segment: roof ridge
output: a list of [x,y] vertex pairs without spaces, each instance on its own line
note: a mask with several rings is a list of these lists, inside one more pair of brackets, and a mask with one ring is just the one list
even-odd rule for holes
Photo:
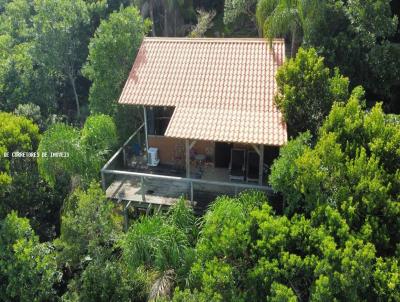
[[[267,43],[268,41],[267,39],[263,38],[240,38],[236,37],[232,38],[200,38],[178,37],[146,37],[145,36],[144,41],[155,42],[161,42],[159,41],[167,42],[193,42],[202,43],[207,42],[230,43]],[[272,42],[276,44],[279,43],[284,43],[284,39],[273,39]]]

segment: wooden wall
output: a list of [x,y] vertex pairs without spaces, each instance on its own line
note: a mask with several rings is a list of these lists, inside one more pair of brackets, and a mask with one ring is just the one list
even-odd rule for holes
[[[158,148],[159,156],[161,164],[178,165],[184,167],[185,163],[185,139],[179,139],[162,136],[149,135],[148,137],[149,147],[154,147]],[[202,154],[209,155],[213,161],[214,153],[214,142],[206,141],[197,141],[192,149],[192,150],[198,154]]]
[[[159,149],[159,153],[160,161],[163,164],[185,166],[185,140],[181,139],[173,138],[162,136],[148,135],[149,147],[155,147]],[[197,141],[192,149],[198,154],[204,154],[209,156],[212,162],[214,161],[215,143],[210,141]],[[264,157],[264,162],[270,166],[275,158],[279,155],[279,147],[265,146]],[[239,144],[234,143],[234,148],[242,148],[248,150],[254,150],[251,145]]]

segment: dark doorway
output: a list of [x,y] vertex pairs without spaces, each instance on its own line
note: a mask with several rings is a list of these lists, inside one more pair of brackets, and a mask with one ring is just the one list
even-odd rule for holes
[[174,107],[147,107],[146,110],[147,116],[148,130],[148,134],[151,135],[156,135],[163,136],[167,128],[171,118],[174,111]]
[[222,168],[228,168],[229,166],[231,154],[232,144],[226,143],[222,143],[216,142],[215,145],[215,167]]

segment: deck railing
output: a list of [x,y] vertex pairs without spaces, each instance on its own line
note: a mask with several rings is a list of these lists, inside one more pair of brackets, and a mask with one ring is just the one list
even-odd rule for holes
[[189,196],[192,203],[194,200],[194,190],[195,185],[215,186],[221,188],[232,188],[235,195],[240,191],[250,189],[263,191],[268,194],[272,194],[273,192],[269,186],[255,184],[232,182],[228,182],[182,177],[157,174],[153,174],[116,169],[118,160],[121,166],[121,155],[122,157],[122,167],[124,167],[126,163],[126,148],[133,139],[139,135],[145,124],[142,124],[128,139],[123,145],[110,159],[103,167],[101,170],[102,186],[105,191],[107,189],[108,179],[118,176],[123,176],[135,178],[139,178],[140,180],[142,196],[142,201],[145,202],[145,188],[144,190],[145,179],[151,179],[180,182],[188,184],[189,190]]

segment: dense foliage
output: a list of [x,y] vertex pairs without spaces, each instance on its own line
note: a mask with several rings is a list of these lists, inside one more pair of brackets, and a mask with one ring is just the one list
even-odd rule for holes
[[363,238],[374,243],[380,255],[399,253],[397,245],[400,241],[399,233],[400,223],[399,216],[400,212],[400,125],[388,119],[379,103],[367,113],[364,108],[365,104],[363,88],[358,87],[353,92],[347,104],[336,103],[320,130],[315,146],[309,146],[307,136],[302,136],[291,142],[283,149],[282,156],[273,166],[270,179],[273,188],[283,194],[287,204],[286,213],[290,215],[301,212],[310,215],[315,208],[321,205],[329,205],[337,209],[349,225],[350,229],[358,233]]
[[340,75],[338,70],[331,72],[329,68],[325,67],[323,58],[318,56],[315,50],[311,48],[307,50],[300,48],[295,58],[288,61],[279,69],[276,77],[278,88],[278,93],[275,99],[276,103],[284,115],[288,128],[289,135],[296,135],[301,132],[308,130],[313,134],[316,134],[323,121],[330,111],[333,103],[346,101],[348,97],[348,89],[349,83],[348,79]]
[[117,101],[130,69],[144,36],[148,30],[148,23],[143,21],[138,10],[132,6],[110,15],[109,19],[101,23],[90,42],[88,61],[83,70],[85,76],[92,81],[89,98],[90,108],[93,113],[99,113],[111,115],[115,115],[117,108]]
[[114,117],[121,138],[128,137],[136,128],[138,124],[133,121],[138,120],[138,109],[132,106],[118,106],[117,102],[143,38],[149,30],[150,25],[148,20],[143,20],[138,10],[134,7],[127,7],[111,14],[109,18],[100,24],[89,44],[89,53],[86,64],[83,69],[83,73],[92,83],[89,93],[89,103],[91,113],[96,114],[102,113]]
[[25,158],[18,157],[14,157],[11,155],[15,152],[27,152],[25,151],[35,152],[36,149],[39,142],[39,128],[29,120],[23,117],[16,116],[12,114],[4,112],[0,112],[0,197],[2,191],[4,191],[6,185],[9,185],[12,181],[12,177],[9,172],[16,172],[21,169],[21,166],[24,165]]
[[41,301],[54,299],[56,293],[53,287],[55,283],[59,281],[62,273],[57,270],[54,247],[49,243],[40,243],[38,238],[30,226],[28,219],[18,217],[16,213],[12,212],[4,219],[0,223],[0,301]]
[[48,154],[38,158],[38,164],[39,170],[42,176],[50,185],[54,186],[58,176],[79,177],[83,184],[87,184],[98,175],[102,165],[106,160],[111,151],[115,148],[117,141],[117,134],[116,127],[113,121],[109,116],[103,115],[92,115],[86,121],[81,131],[71,126],[64,124],[53,124],[44,134],[38,148],[40,154]]
[[398,43],[393,43],[395,35],[398,30],[398,17],[391,12],[390,1],[382,0],[350,1],[328,0],[324,8],[323,21],[315,27],[305,44],[313,46],[326,58],[326,62],[332,67],[339,67],[342,73],[349,77],[353,87],[362,84],[374,99],[369,101],[376,101],[376,97],[385,100],[389,110],[393,110],[400,113],[398,88],[400,83],[400,49]]
[[[398,260],[394,258],[385,259],[377,257],[374,245],[349,233],[349,227],[338,211],[330,207],[322,208],[309,219],[298,213],[291,218],[276,215],[260,194],[250,194],[241,195],[238,199],[221,198],[216,201],[205,216],[203,226],[195,249],[196,260],[188,277],[189,285],[186,289],[176,289],[173,301],[266,301],[327,301],[396,300],[399,283],[396,279],[399,275]],[[387,268],[388,279],[384,276]],[[325,218],[321,224],[322,215]]]
[[[237,301],[400,301],[400,117],[400,89],[399,6],[396,1],[376,0],[326,0],[322,1],[254,0],[99,0],[0,0],[0,301]],[[291,57],[278,72],[277,82],[280,93],[276,100],[288,123],[291,139],[273,165],[268,180],[278,194],[271,203],[261,192],[247,192],[232,198],[222,196],[210,204],[204,216],[198,218],[183,198],[167,211],[144,216],[135,211],[135,219],[122,223],[122,210],[127,218],[134,213],[124,205],[109,201],[98,184],[100,168],[120,139],[125,140],[142,120],[141,111],[116,105],[117,100],[143,39],[146,34],[155,36],[226,37],[246,37],[285,38],[287,52]],[[13,157],[12,152],[37,152],[38,157]]]

